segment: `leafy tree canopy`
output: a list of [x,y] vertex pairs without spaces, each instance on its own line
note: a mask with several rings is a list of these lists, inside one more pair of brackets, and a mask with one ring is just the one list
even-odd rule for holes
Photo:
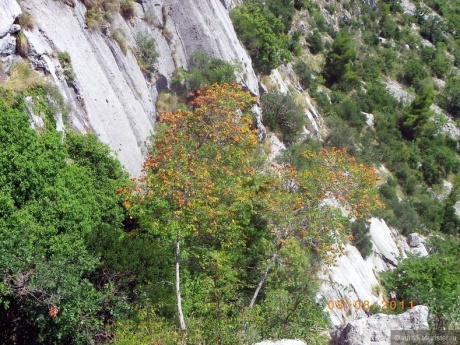
[[282,63],[290,59],[290,54],[287,48],[287,39],[284,33],[284,24],[273,13],[257,4],[253,2],[248,2],[245,4],[237,7],[231,12],[231,16],[236,32],[248,51],[253,60],[255,68],[261,72],[268,73]]
[[108,155],[108,149],[91,136],[82,136],[71,133],[63,141],[62,134],[45,128],[43,133],[39,134],[31,128],[28,115],[8,106],[0,98],[0,251],[0,322],[2,326],[0,342],[12,344],[34,343],[39,344],[86,343],[91,341],[103,327],[106,319],[113,317],[122,310],[123,298],[113,295],[113,286],[106,284],[99,285],[101,276],[97,273],[102,261],[90,248],[93,233],[110,233],[114,236],[122,235],[121,226],[123,211],[113,190],[127,183],[119,163]]

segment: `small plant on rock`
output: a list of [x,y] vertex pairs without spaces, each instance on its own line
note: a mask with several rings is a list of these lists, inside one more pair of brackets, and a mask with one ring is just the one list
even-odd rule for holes
[[127,20],[131,20],[134,18],[135,14],[134,2],[131,0],[124,0],[120,3],[120,7],[121,15]]
[[68,52],[60,52],[58,55],[58,59],[60,63],[63,68],[63,74],[66,81],[69,85],[74,83],[75,79],[75,74],[74,72],[71,64],[71,60],[70,56]]
[[149,36],[147,32],[143,33],[138,33],[136,36],[136,41],[138,48],[136,54],[139,65],[141,69],[150,74],[156,71],[155,65],[159,55],[156,51],[155,42],[153,38]]

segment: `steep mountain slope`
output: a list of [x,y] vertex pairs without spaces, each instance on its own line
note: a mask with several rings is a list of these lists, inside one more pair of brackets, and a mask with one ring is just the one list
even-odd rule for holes
[[[80,132],[94,131],[101,140],[109,145],[132,176],[139,176],[147,151],[147,143],[151,134],[156,115],[155,104],[158,92],[166,88],[174,71],[180,67],[187,67],[190,58],[197,49],[227,61],[236,61],[245,67],[242,80],[254,94],[258,93],[257,81],[248,56],[238,40],[228,15],[228,11],[220,1],[163,1],[135,3],[135,15],[127,22],[119,13],[115,14],[112,23],[100,30],[88,26],[85,20],[86,7],[79,1],[75,1],[73,7],[61,1],[34,0],[21,3],[23,10],[29,12],[36,23],[31,30],[23,28],[30,49],[26,55],[36,68],[44,71],[60,89],[72,106],[67,121]],[[157,71],[154,76],[144,77],[132,51],[136,45],[136,34],[140,32],[154,38],[159,56],[156,66]],[[3,23],[1,41],[15,43],[15,35],[6,34],[21,13],[17,1],[3,2],[2,18],[11,18]],[[75,78],[71,83],[66,83],[58,57],[59,52],[68,52]],[[14,50],[4,50],[0,54],[11,58],[5,60],[4,69],[9,69],[14,59]],[[120,33],[128,49],[124,52],[112,38],[114,32]],[[147,24],[146,15],[151,19]]]
[[[304,149],[315,150],[338,147],[364,165],[378,167],[380,195],[387,208],[378,212],[359,231],[350,226],[348,242],[330,251],[337,251],[337,260],[321,268],[317,277],[322,282],[315,300],[329,315],[332,325],[337,326],[368,317],[372,312],[362,306],[364,301],[381,306],[400,297],[382,289],[380,273],[392,269],[413,253],[426,256],[425,238],[440,232],[457,237],[460,223],[454,207],[458,206],[459,132],[456,121],[460,95],[455,88],[460,58],[455,25],[446,6],[450,1],[426,1],[415,4],[410,1],[278,1],[185,0],[94,1],[89,0],[5,0],[0,3],[0,87],[12,81],[19,68],[30,65],[44,79],[59,90],[68,106],[57,107],[53,124],[64,133],[67,126],[81,133],[95,133],[99,140],[107,144],[132,177],[138,177],[151,145],[153,130],[159,116],[157,103],[163,94],[175,94],[178,81],[192,65],[195,51],[203,51],[212,57],[239,64],[237,80],[255,96],[262,96],[253,109],[259,129],[267,125],[268,133],[260,131],[270,162],[287,166],[308,165],[298,153]],[[276,123],[281,113],[280,109],[273,120],[268,118],[270,97],[275,100],[292,101],[303,121]],[[233,8],[243,4],[254,6],[253,13],[265,13],[266,18],[247,17],[252,26],[236,26]],[[38,133],[49,123],[49,118],[36,109],[33,96],[26,95],[26,108]],[[122,222],[130,236],[141,227],[131,214]],[[283,133],[298,126],[294,139],[284,140]],[[256,261],[247,264],[251,271],[266,259],[260,254]],[[276,271],[282,276],[287,266],[280,260]],[[33,80],[35,73],[25,68],[24,85],[28,83],[26,75]],[[267,30],[253,30],[263,19]],[[278,309],[267,303],[258,312]],[[280,324],[296,318],[288,313]],[[279,41],[269,35],[276,29]],[[129,204],[125,199],[123,205],[128,215]],[[244,39],[247,32],[258,36]],[[265,325],[265,334],[270,334],[271,328]],[[60,103],[48,95],[49,102]],[[251,321],[260,322],[260,314]],[[292,313],[297,311],[296,299]],[[349,308],[342,308],[345,300]]]

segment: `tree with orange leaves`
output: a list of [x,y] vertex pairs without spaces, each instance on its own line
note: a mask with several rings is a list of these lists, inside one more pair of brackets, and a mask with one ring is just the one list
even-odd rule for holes
[[257,133],[251,128],[252,120],[250,109],[254,100],[248,92],[243,91],[239,85],[215,85],[196,92],[190,110],[180,110],[173,113],[162,113],[157,128],[151,153],[144,165],[145,174],[136,192],[137,202],[131,205],[153,205],[153,209],[148,207],[143,211],[151,225],[152,231],[157,234],[166,232],[175,234],[175,289],[180,328],[185,331],[186,326],[182,308],[180,277],[182,255],[181,244],[186,246],[187,256],[195,259],[195,263],[205,269],[220,266],[209,262],[214,250],[245,245],[244,229],[250,217],[255,190],[253,182],[255,174],[253,165],[257,149]]
[[[208,343],[220,343],[229,326],[249,302],[248,292],[256,285],[249,307],[253,306],[278,256],[282,259],[289,244],[306,252],[314,252],[329,262],[331,256],[339,252],[341,243],[348,235],[345,223],[353,218],[367,217],[368,212],[379,205],[375,187],[377,178],[374,170],[358,163],[343,151],[333,149],[316,152],[304,151],[302,155],[305,162],[303,170],[287,164],[267,166],[268,160],[257,140],[257,134],[252,128],[252,117],[250,109],[255,99],[235,85],[213,85],[195,93],[186,110],[179,110],[173,113],[162,113],[158,122],[150,156],[145,162],[144,175],[130,193],[124,205],[140,225],[137,231],[145,233],[166,247],[174,248],[175,255],[169,255],[171,262],[162,262],[159,272],[168,281],[175,280],[174,293],[180,328],[186,330],[186,317],[204,320],[213,336]],[[266,255],[270,260],[259,280],[255,267],[261,266],[260,258]],[[165,304],[173,294],[172,289],[159,302]]]
[[318,153],[306,151],[301,154],[306,162],[306,168],[302,170],[297,170],[291,165],[279,165],[273,164],[271,168],[272,184],[265,197],[271,201],[266,203],[269,220],[276,246],[275,250],[257,286],[249,305],[252,308],[265,281],[284,243],[289,239],[293,238],[322,257],[326,263],[331,263],[335,255],[340,251],[340,247],[347,236],[347,222],[354,218],[363,218],[369,215],[371,211],[380,207],[376,185],[378,178],[374,169],[358,163],[343,150],[332,149],[328,151],[324,149]]

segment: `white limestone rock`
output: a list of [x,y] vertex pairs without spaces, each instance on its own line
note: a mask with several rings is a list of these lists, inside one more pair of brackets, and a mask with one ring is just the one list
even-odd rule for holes
[[374,126],[374,115],[371,113],[361,112],[361,114],[363,114],[366,118],[366,123],[368,127],[373,128]]
[[407,241],[410,247],[412,247],[412,248],[420,246],[421,242],[421,238],[418,233],[413,233],[408,235],[408,239]]
[[[60,1],[29,0],[22,5],[35,19],[35,28],[24,31],[30,46],[29,58],[34,68],[43,70],[56,85],[73,108],[67,121],[80,132],[95,132],[101,141],[107,143],[131,175],[135,177],[139,175],[148,150],[149,142],[156,116],[155,102],[159,91],[167,87],[173,73],[179,67],[187,68],[192,54],[197,50],[206,51],[209,55],[228,61],[236,61],[244,67],[239,79],[253,94],[258,94],[258,81],[251,65],[251,59],[239,41],[229,18],[228,6],[233,6],[238,1],[202,0],[160,0],[136,3],[136,17],[128,24],[118,13],[109,27],[104,30],[89,29],[85,23],[86,8],[80,1],[76,1],[74,6],[69,6]],[[137,32],[143,32],[154,39],[159,56],[156,66],[158,72],[155,79],[147,80],[140,69],[130,48],[124,55],[117,43],[110,39],[110,33],[115,30],[123,32],[128,46],[135,49]],[[15,19],[10,19],[6,26],[3,18],[17,17],[21,13],[15,0],[0,1],[1,27],[8,32]],[[69,52],[76,78],[72,85],[67,85],[57,58],[59,52]],[[157,22],[148,24],[144,19],[146,10],[152,11]],[[8,48],[8,55],[13,49]]]
[[2,38],[9,33],[12,26],[15,20],[20,16],[22,12],[20,7],[16,0],[2,0],[0,3],[0,38]]
[[401,314],[395,315],[377,314],[367,318],[353,321],[338,327],[331,333],[333,345],[365,345],[369,344],[382,345],[386,345],[390,344],[390,340],[391,330],[428,330],[428,307],[424,306],[417,306]]
[[0,38],[0,56],[6,56],[14,54],[16,50],[16,38],[9,34],[8,34],[2,38]]
[[[380,303],[384,298],[381,291],[377,273],[394,268],[402,258],[406,258],[409,253],[417,253],[423,256],[428,255],[424,243],[424,238],[419,235],[419,245],[411,249],[406,238],[398,234],[396,230],[389,228],[382,219],[372,218],[370,222],[370,232],[373,249],[372,254],[364,260],[356,247],[347,244],[343,249],[334,266],[324,267],[317,277],[323,281],[318,298],[335,304],[325,308],[329,315],[333,325],[338,325],[368,316],[368,311],[360,308],[358,304],[368,300],[370,305],[375,302]],[[345,307],[341,309],[337,307],[337,301],[342,301]],[[358,307],[355,308],[355,302]]]
[[268,141],[269,139],[270,147],[270,151],[268,159],[270,161],[274,161],[277,156],[281,153],[281,151],[286,149],[286,147],[277,136],[273,133],[269,133],[267,136]]
[[[192,55],[196,50],[205,51],[210,55],[228,61],[236,61],[242,65],[244,72],[244,76],[241,76],[243,82],[251,92],[258,95],[258,80],[252,68],[252,61],[244,48],[238,39],[227,10],[220,0],[164,0],[162,5],[166,8],[167,15],[171,20],[174,27],[180,39],[181,47],[178,47],[184,52],[188,62]],[[224,1],[227,6],[231,5],[231,1]]]
[[390,229],[387,225],[383,219],[371,218],[370,233],[375,251],[378,252],[383,261],[387,263],[388,267],[395,267],[398,263],[398,256],[404,255],[396,245],[395,240],[397,235],[393,232]]
[[71,58],[73,70],[76,76],[75,86],[73,90],[68,87],[62,77],[56,82],[66,94],[68,99],[73,101],[74,109],[79,107],[80,111],[73,111],[69,117],[69,122],[79,124],[76,128],[95,132],[100,140],[108,144],[131,175],[139,176],[147,149],[146,142],[151,133],[154,117],[154,104],[151,91],[142,74],[132,53],[117,55],[113,49],[113,42],[109,41],[96,31],[85,29],[84,15],[85,9],[82,3],[77,2],[74,9],[58,1],[30,0],[27,4],[36,23],[37,30],[27,34],[30,44],[36,52],[53,57],[51,69],[55,70],[59,63],[55,57],[57,52],[68,52]]
[[[333,325],[339,325],[346,321],[358,319],[366,316],[365,311],[361,307],[355,308],[354,306],[357,301],[367,301],[371,304],[382,300],[382,296],[377,294],[372,288],[379,284],[376,275],[372,258],[364,260],[356,247],[350,245],[346,245],[335,265],[331,267],[325,267],[319,275],[319,279],[324,281],[320,288],[320,295],[323,296],[326,302],[333,301],[334,305],[325,308],[329,313],[331,321]],[[337,307],[337,301],[342,301],[344,308]]]

